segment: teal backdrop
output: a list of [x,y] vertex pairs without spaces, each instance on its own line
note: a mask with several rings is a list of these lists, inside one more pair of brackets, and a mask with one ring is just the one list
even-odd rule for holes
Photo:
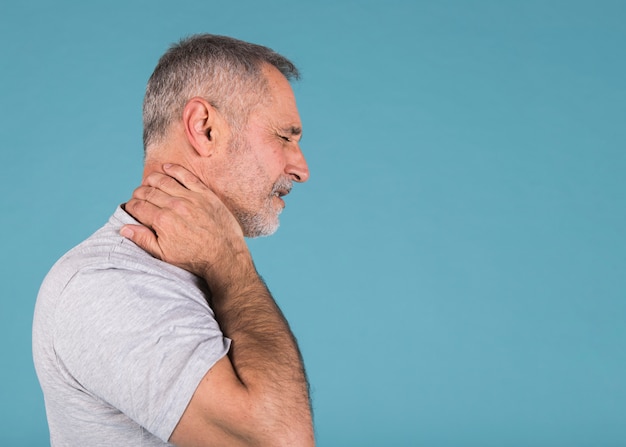
[[0,286],[0,446],[45,446],[49,443],[43,398],[32,366],[30,329],[36,294],[44,275],[59,256],[98,228],[139,183],[142,169],[141,106],[144,86],[160,55],[178,38],[200,32],[224,34],[269,46],[293,59],[304,73],[295,88],[305,129],[303,147],[311,169],[311,180],[291,193],[277,235],[249,242],[258,267],[284,310],[301,345],[310,378],[319,446],[531,447],[626,446],[626,2],[617,0],[439,1],[158,1],[27,1],[3,1],[0,10],[1,281]]

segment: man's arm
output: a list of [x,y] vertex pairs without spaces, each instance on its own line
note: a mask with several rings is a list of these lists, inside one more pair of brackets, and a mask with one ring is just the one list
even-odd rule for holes
[[211,304],[223,333],[233,341],[229,354],[210,369],[202,380],[169,441],[180,446],[249,446],[314,446],[314,441],[307,381],[298,347],[286,321],[254,266],[239,224],[218,198],[190,172],[179,166],[164,166],[167,175],[155,173],[150,175],[125,206],[127,211],[147,227],[125,226],[121,233],[158,258],[197,274],[205,279],[211,291]]

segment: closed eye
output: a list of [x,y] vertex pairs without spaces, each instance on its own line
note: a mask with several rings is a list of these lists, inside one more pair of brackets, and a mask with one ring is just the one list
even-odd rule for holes
[[282,139],[287,142],[297,142],[301,141],[302,135],[302,131],[301,127],[292,126],[278,129],[277,135]]

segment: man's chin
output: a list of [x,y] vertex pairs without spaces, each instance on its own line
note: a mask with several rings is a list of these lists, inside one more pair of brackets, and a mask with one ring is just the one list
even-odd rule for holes
[[252,215],[254,216],[245,216],[239,219],[238,219],[242,228],[245,237],[249,238],[253,238],[269,236],[275,233],[278,229],[280,224],[278,215],[273,216],[273,218],[268,218],[268,216]]
[[270,226],[263,228],[254,228],[249,231],[244,228],[244,236],[248,238],[253,238],[264,237],[272,235],[277,231],[279,227],[279,223],[275,224],[277,225]]
[[278,229],[278,226],[275,227],[271,229],[262,231],[263,232],[258,232],[250,233],[244,232],[244,236],[251,239],[253,238],[257,238],[270,236],[274,234]]

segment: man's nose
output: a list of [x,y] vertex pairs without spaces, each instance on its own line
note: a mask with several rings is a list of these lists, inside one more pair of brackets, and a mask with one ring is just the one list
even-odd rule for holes
[[309,177],[309,171],[307,163],[303,154],[299,146],[299,144],[295,150],[290,150],[288,156],[287,161],[286,172],[289,177],[294,181],[302,183],[307,181]]

